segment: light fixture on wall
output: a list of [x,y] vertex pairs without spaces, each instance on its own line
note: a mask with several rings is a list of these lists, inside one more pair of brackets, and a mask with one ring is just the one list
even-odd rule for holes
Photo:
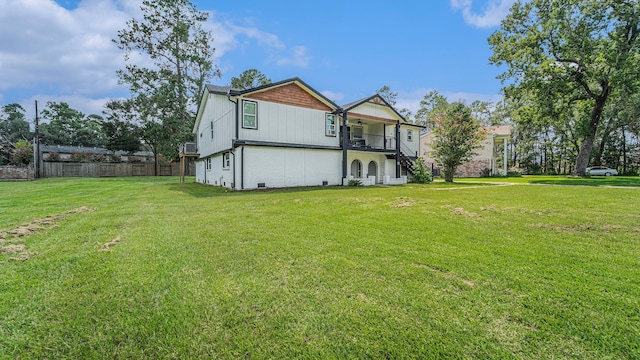
[[362,121],[359,120],[357,123],[359,124],[357,125],[362,125],[363,124]]

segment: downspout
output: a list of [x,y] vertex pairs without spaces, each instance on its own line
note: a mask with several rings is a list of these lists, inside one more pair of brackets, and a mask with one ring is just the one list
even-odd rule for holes
[[347,179],[347,160],[348,162],[347,153],[347,146],[348,142],[347,135],[347,126],[348,124],[347,111],[343,109],[342,114],[343,120],[341,136],[342,136],[342,175],[343,179]]
[[[232,149],[235,149],[235,142],[237,142],[239,138],[239,100],[233,101],[230,96],[230,88],[227,92],[227,99],[231,102],[235,104],[235,138],[232,144]],[[235,151],[232,151],[233,157],[233,185],[234,189],[237,187],[236,182],[236,156]],[[241,174],[242,177],[242,171]]]
[[396,178],[400,178],[401,176],[401,169],[400,154],[401,156],[400,145],[401,140],[400,137],[400,124],[399,120],[396,124],[395,128],[396,144]]
[[241,165],[240,172],[241,190],[244,190],[244,146],[242,146],[241,149],[241,162],[240,167]]

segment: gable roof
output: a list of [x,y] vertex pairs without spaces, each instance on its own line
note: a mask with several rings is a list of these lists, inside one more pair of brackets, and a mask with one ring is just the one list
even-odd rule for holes
[[402,122],[407,123],[409,122],[392,106],[383,98],[378,94],[373,95],[365,98],[343,105],[342,108],[345,112],[346,111],[352,110],[363,104],[367,103],[371,103],[388,107],[391,111],[397,115]]

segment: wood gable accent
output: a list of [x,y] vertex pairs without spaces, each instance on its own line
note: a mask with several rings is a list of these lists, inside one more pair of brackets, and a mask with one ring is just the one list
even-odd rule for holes
[[378,96],[374,97],[367,102],[378,105],[387,106]]
[[347,116],[354,118],[359,118],[365,120],[370,120],[383,122],[393,124],[398,123],[398,121],[396,120],[385,118],[369,115],[349,112]]
[[297,84],[293,83],[289,83],[281,86],[267,89],[263,91],[249,94],[245,96],[246,98],[271,102],[276,103],[307,108],[324,111],[333,111],[330,107],[319,100]]

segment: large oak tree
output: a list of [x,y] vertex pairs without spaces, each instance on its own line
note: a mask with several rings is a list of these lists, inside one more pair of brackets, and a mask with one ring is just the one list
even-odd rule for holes
[[502,21],[501,28],[488,38],[494,54],[489,60],[496,65],[506,65],[507,69],[500,77],[505,85],[505,96],[528,102],[539,109],[547,116],[552,115],[558,118],[572,118],[565,113],[576,111],[576,107],[588,107],[587,115],[573,124],[569,130],[578,135],[580,147],[576,160],[574,173],[581,176],[585,175],[596,136],[606,106],[616,92],[625,93],[638,85],[640,62],[639,39],[640,3],[636,0],[533,0],[514,4],[508,16]]

